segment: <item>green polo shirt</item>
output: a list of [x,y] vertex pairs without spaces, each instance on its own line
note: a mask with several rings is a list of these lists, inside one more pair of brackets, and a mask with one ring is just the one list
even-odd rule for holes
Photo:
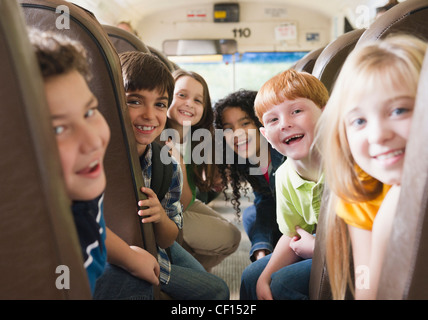
[[298,226],[310,233],[314,232],[318,219],[320,208],[324,177],[322,176],[318,182],[309,181],[301,178],[288,161],[285,161],[277,170],[275,174],[275,181],[277,205],[277,220],[280,231],[285,235],[292,237],[296,235],[295,227]]

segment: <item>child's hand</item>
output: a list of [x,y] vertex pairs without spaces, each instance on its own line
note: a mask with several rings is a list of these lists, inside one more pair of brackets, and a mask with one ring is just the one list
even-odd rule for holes
[[167,215],[160,202],[157,196],[151,188],[141,187],[141,191],[146,194],[148,198],[144,200],[139,200],[138,205],[142,207],[147,207],[146,209],[142,209],[138,211],[138,215],[143,216],[142,222],[145,223],[153,222],[154,223],[158,223],[165,219],[168,219]]
[[147,281],[154,285],[159,285],[159,280],[160,268],[158,263],[155,257],[145,250],[139,247],[135,246],[129,246],[135,253],[133,257],[132,264],[132,269],[128,271],[136,277]]
[[290,241],[290,248],[300,257],[304,259],[307,259],[312,258],[314,249],[315,242],[315,238],[314,236],[298,226],[295,227],[296,231],[300,236],[294,236]]
[[258,260],[270,254],[270,251],[265,249],[260,249],[262,250],[258,250],[254,251],[253,257],[254,255],[255,260]]

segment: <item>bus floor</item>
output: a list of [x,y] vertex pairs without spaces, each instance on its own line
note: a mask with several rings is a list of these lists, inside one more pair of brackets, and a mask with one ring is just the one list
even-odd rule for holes
[[[230,288],[230,300],[239,300],[239,296],[241,277],[243,271],[251,262],[249,258],[249,253],[251,244],[242,224],[242,217],[238,219],[235,211],[230,201],[226,201],[223,193],[220,193],[217,197],[210,202],[209,205],[211,207],[235,225],[241,232],[241,239],[240,244],[236,251],[225,259],[219,264],[212,268],[211,272],[224,280]],[[254,197],[251,188],[248,192],[248,196],[241,196],[240,202],[241,214],[249,206],[253,204]],[[229,199],[231,196],[231,190],[229,195],[228,193]]]

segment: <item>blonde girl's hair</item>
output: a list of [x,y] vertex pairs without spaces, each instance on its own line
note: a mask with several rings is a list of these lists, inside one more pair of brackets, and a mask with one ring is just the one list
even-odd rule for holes
[[288,69],[283,72],[278,74],[270,79],[262,86],[257,95],[254,104],[255,114],[263,125],[262,117],[264,113],[270,110],[274,106],[280,104],[286,100],[294,100],[298,98],[305,98],[314,102],[319,108],[323,108],[327,103],[329,95],[328,91],[322,82],[314,76],[305,72],[299,72],[293,69]]
[[336,203],[339,198],[349,203],[363,202],[375,199],[382,191],[382,183],[367,174],[357,166],[353,158],[347,141],[344,117],[350,107],[350,101],[365,94],[365,88],[381,84],[394,87],[406,85],[416,94],[419,77],[427,45],[424,41],[409,35],[395,35],[357,48],[348,56],[338,77],[329,100],[321,116],[317,129],[316,143],[323,158],[323,167],[327,186],[331,192],[327,206],[326,228],[326,259],[333,297],[337,299],[343,299],[348,285],[353,288],[349,269],[350,255],[350,243],[346,224],[336,214]]

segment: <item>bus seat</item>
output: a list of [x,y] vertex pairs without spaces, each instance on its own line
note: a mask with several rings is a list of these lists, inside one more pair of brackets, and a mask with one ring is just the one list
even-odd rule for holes
[[110,40],[114,46],[117,52],[120,53],[128,51],[138,51],[147,53],[151,53],[150,52],[146,45],[137,37],[133,34],[127,31],[117,27],[109,25],[103,25],[104,29],[108,35]]
[[161,52],[153,47],[147,46],[136,36],[120,28],[114,26],[108,25],[102,25],[108,35],[115,48],[118,53],[129,51],[138,51],[152,54],[158,57],[161,61],[165,63],[168,69],[172,72],[179,68],[175,63],[170,60]]
[[163,61],[170,71],[173,72],[176,70],[180,68],[180,67],[170,60],[167,57],[164,53],[151,46],[148,46],[149,49],[152,54],[157,56],[161,61]]
[[132,34],[120,28],[114,26],[108,25],[103,25],[104,30],[105,30],[118,53],[129,51],[138,51],[152,54],[158,57],[168,68],[172,72],[179,68],[176,64],[169,60],[163,53],[156,49],[150,46],[146,46],[139,38]]
[[331,92],[335,81],[347,56],[354,48],[358,40],[365,30],[366,29],[356,29],[340,36],[336,39],[328,44],[318,57],[313,68],[312,74],[322,81],[331,94]]
[[[133,132],[127,108],[119,58],[105,31],[93,15],[89,12],[69,2],[58,0],[18,0],[21,4],[28,25],[43,30],[48,30],[59,32],[81,42],[86,49],[90,60],[90,68],[92,75],[89,86],[99,101],[99,108],[109,124],[111,132],[111,139],[104,161],[107,179],[104,208],[106,223],[108,227],[130,245],[136,245],[144,248],[157,258],[157,249],[152,224],[141,224],[137,211],[137,201],[146,198],[141,192],[139,187],[144,185]],[[69,11],[69,28],[58,29],[56,23],[68,18],[68,14],[56,13],[56,8],[61,5],[66,6]]]
[[[70,201],[66,193],[55,138],[53,134],[49,112],[44,95],[43,82],[37,62],[27,35],[27,31],[20,7],[16,1],[0,1],[0,68],[2,72],[0,76],[0,131],[0,146],[2,153],[0,160],[0,180],[2,185],[0,196],[0,299],[91,299],[91,293],[83,261],[78,238],[70,208]],[[66,289],[67,281],[71,286]],[[59,279],[62,274],[64,280]]]
[[315,63],[318,57],[324,49],[326,47],[323,47],[313,50],[308,53],[302,58],[294,64],[291,68],[296,70],[300,72],[305,72],[312,73]]
[[428,85],[428,52],[424,60],[420,78],[409,139],[406,148],[406,154],[403,172],[403,178],[401,186],[401,192],[395,219],[388,246],[379,285],[378,299],[428,299],[428,164],[428,147],[421,137],[426,137],[428,133],[428,93],[426,89]]
[[[348,55],[354,48],[359,38],[366,29],[357,29],[344,34],[326,46],[317,59],[312,73],[326,85],[327,89],[331,92],[334,86],[334,82],[340,71],[342,66]],[[325,261],[324,240],[325,235],[322,227],[324,224],[326,205],[328,201],[328,186],[326,186],[323,195],[322,203],[319,216],[316,241],[312,263],[309,294],[310,299],[315,300],[327,300],[332,298]],[[345,298],[350,298],[349,293]]]
[[396,5],[387,11],[375,21],[370,26],[359,39],[357,46],[366,41],[371,41],[386,37],[389,34],[400,32],[411,34],[422,38],[428,41],[428,26],[427,22],[428,18],[428,2],[425,0],[413,0],[411,1],[405,1]]
[[[321,206],[316,233],[316,239],[312,262],[309,286],[309,300],[330,300],[333,298],[329,281],[329,277],[326,265],[325,254],[325,230],[321,226],[326,226],[326,213],[330,192],[327,185],[325,185],[322,197]],[[345,300],[353,300],[353,295],[351,290],[348,286],[345,296]],[[350,263],[350,270],[352,279],[354,279],[353,275],[354,271],[352,255],[351,252]]]
[[328,187],[325,186],[322,198],[316,233],[316,238],[314,251],[312,259],[312,263],[309,286],[309,300],[331,300],[332,298],[325,258],[325,248],[324,243],[325,231],[320,227],[325,225],[325,212],[328,201],[329,194]]

